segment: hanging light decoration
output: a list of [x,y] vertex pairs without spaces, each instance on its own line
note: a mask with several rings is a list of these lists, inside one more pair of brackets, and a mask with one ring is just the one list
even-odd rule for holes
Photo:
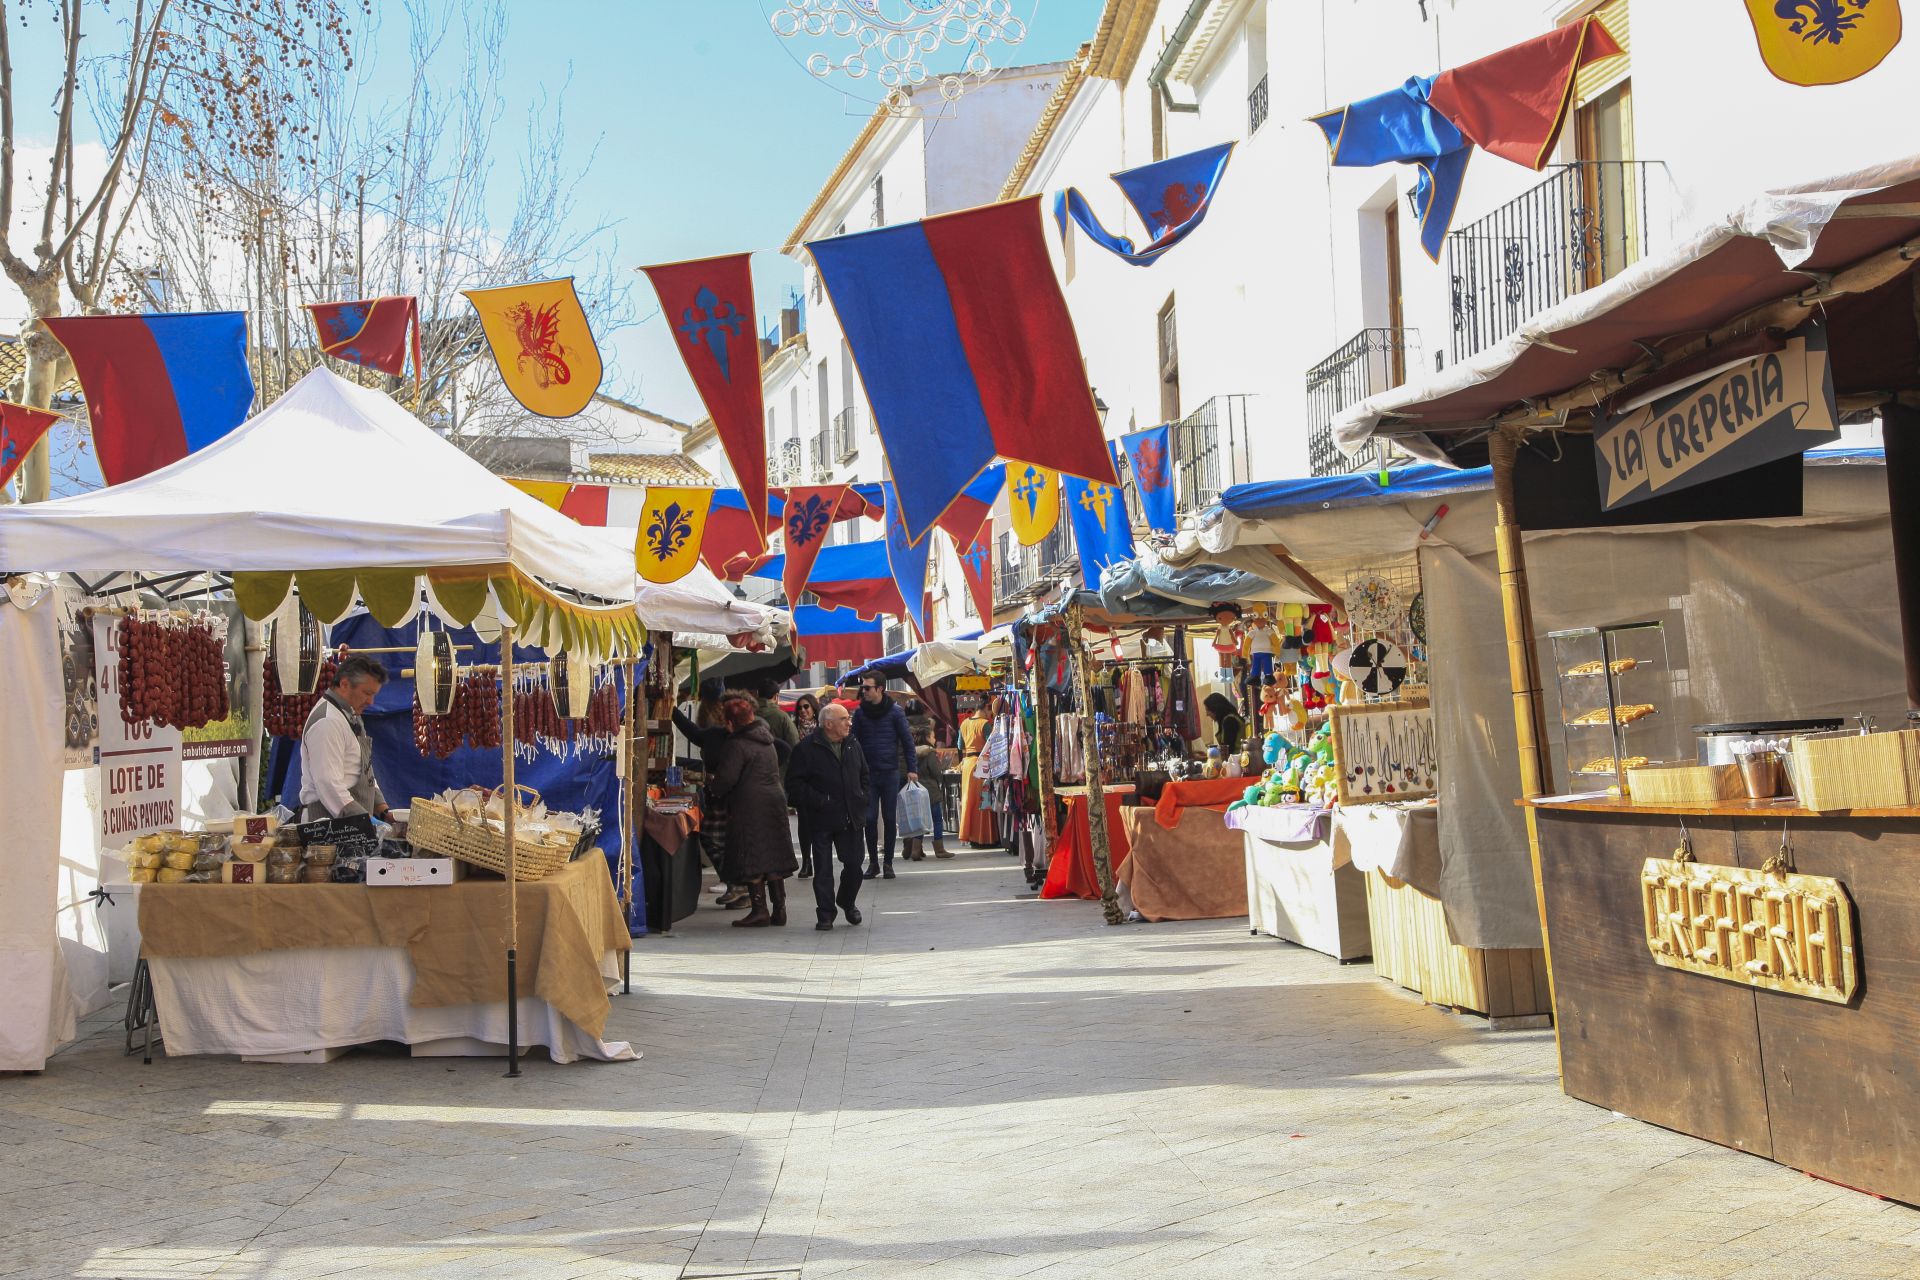
[[781,0],[768,16],[772,29],[780,37],[813,46],[802,64],[814,77],[897,113],[906,111],[914,91],[931,82],[945,102],[957,101],[967,90],[992,78],[1005,65],[995,63],[994,54],[1024,42],[1037,0],[1028,0],[1025,19],[1016,10],[1016,0]]

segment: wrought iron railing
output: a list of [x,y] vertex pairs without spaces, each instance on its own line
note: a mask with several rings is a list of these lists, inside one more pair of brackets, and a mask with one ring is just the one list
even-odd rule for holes
[[1067,576],[1077,566],[1068,517],[1063,511],[1059,524],[1036,545],[1029,547],[1021,546],[1011,533],[1002,535],[995,570],[995,597],[997,607],[1029,598],[1045,587]]
[[1212,397],[1191,414],[1171,425],[1171,451],[1176,470],[1175,492],[1177,513],[1197,512],[1217,501],[1222,490],[1251,479],[1249,461],[1250,439],[1247,414],[1248,396],[1242,393]]
[[830,434],[824,430],[813,435],[809,442],[809,460],[812,470],[816,476],[830,467],[832,460],[830,456]]
[[833,419],[833,450],[835,461],[846,462],[857,455],[860,414],[858,407],[849,405],[841,410]]
[[802,445],[797,437],[777,442],[768,455],[768,483],[778,485],[793,483],[802,479]]
[[1269,77],[1264,73],[1248,96],[1249,136],[1258,131],[1269,114]]
[[1451,359],[1459,361],[1505,338],[1536,313],[1618,274],[1667,238],[1672,226],[1665,165],[1655,162],[1599,161],[1564,164],[1533,189],[1446,237],[1452,308]]
[[1308,441],[1310,473],[1315,476],[1336,475],[1374,465],[1376,458],[1347,458],[1332,442],[1332,423],[1337,414],[1372,395],[1389,390],[1403,382],[1418,347],[1418,331],[1392,328],[1372,328],[1363,330],[1307,372],[1305,380],[1308,409]]

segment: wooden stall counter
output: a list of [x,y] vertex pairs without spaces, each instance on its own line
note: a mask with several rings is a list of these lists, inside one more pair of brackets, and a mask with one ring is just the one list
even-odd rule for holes
[[1772,1159],[1822,1178],[1911,1203],[1920,1203],[1920,829],[1920,808],[1815,813],[1788,802],[1729,801],[1711,805],[1640,805],[1608,796],[1533,800],[1565,1092],[1597,1105]]

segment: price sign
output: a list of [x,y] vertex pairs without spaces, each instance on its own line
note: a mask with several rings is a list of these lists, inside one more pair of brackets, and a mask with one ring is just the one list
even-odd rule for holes
[[120,848],[139,835],[181,827],[182,739],[180,730],[142,722],[130,725],[122,719],[119,677],[119,618],[102,613],[94,616],[94,656],[99,718],[99,840],[103,848]]

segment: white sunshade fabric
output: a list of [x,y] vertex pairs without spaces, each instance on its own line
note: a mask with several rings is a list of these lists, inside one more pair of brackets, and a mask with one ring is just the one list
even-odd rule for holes
[[263,571],[507,565],[561,587],[611,600],[633,600],[635,579],[631,550],[589,535],[579,525],[504,481],[421,423],[388,397],[316,368],[273,403],[221,440],[148,476],[98,491],[30,506],[0,509],[0,570],[105,573],[136,567],[146,572]]

